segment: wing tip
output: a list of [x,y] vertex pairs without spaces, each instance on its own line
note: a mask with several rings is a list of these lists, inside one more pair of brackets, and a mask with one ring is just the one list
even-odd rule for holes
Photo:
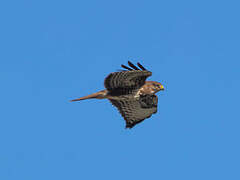
[[141,70],[139,68],[135,66],[132,62],[128,61],[128,65],[135,70]]
[[125,129],[131,129],[135,126],[131,124],[126,124]]
[[144,71],[148,71],[145,67],[138,62],[137,61],[137,66],[136,66],[130,61],[128,61],[128,63],[129,67],[125,65],[122,64],[121,67],[125,69],[130,71],[137,70]]
[[147,71],[148,70],[144,67],[138,62],[137,63],[138,67],[140,67],[143,71]]
[[134,70],[122,64],[121,67],[126,69],[130,71]]

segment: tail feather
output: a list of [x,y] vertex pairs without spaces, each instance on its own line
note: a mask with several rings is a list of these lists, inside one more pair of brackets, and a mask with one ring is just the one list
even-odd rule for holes
[[103,91],[100,91],[96,93],[91,94],[86,96],[81,97],[76,99],[70,100],[70,102],[79,101],[83,100],[96,98],[97,99],[102,99],[106,98],[106,94],[107,94],[106,90],[101,90]]

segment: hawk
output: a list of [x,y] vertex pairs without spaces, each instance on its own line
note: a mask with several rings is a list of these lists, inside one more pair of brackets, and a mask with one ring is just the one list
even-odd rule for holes
[[105,78],[104,83],[105,89],[87,96],[76,99],[70,101],[78,101],[82,100],[95,98],[96,99],[107,99],[115,106],[126,121],[126,128],[131,128],[137,124],[141,122],[147,118],[151,117],[151,115],[157,112],[158,98],[155,94],[159,91],[164,90],[164,88],[162,84],[158,82],[154,81],[146,81],[147,78],[153,74],[145,68],[139,63],[137,63],[138,67],[129,61],[128,62],[129,67],[121,64],[121,67],[125,69],[118,72],[114,72],[110,74]]

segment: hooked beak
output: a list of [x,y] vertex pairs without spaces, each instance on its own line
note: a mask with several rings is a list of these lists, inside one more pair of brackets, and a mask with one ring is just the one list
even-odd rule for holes
[[160,90],[164,90],[164,86],[162,84],[160,87]]

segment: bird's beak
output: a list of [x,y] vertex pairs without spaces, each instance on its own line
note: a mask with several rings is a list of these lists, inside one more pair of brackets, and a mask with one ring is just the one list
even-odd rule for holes
[[162,84],[160,87],[160,90],[164,90],[164,86]]

